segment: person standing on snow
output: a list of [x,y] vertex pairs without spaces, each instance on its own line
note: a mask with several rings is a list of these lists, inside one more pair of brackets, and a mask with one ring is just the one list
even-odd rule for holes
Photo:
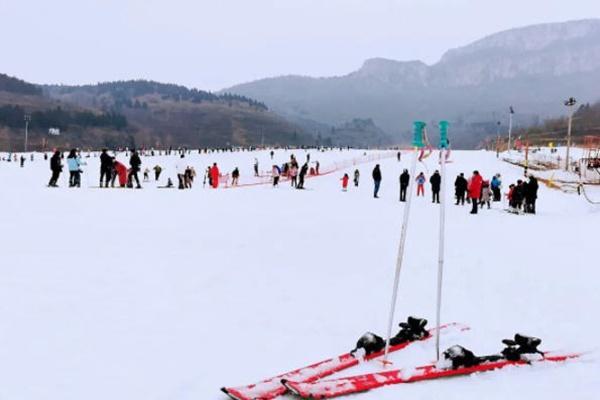
[[355,169],[354,172],[354,186],[357,187],[358,187],[358,182],[360,179],[360,171],[357,169]]
[[239,174],[240,175],[238,167],[236,167],[232,172],[232,180],[231,185],[233,186],[237,186],[239,178]]
[[219,177],[220,173],[216,161],[210,169],[210,172],[211,184],[214,189],[218,188],[219,182]]
[[483,181],[482,185],[482,189],[480,203],[481,208],[483,208],[483,206],[487,204],[487,208],[490,209],[490,205],[493,194],[488,181]]
[[273,165],[272,168],[273,183],[273,187],[277,187],[280,177],[281,173],[281,169],[277,165]]
[[465,195],[468,187],[468,183],[466,179],[464,178],[464,174],[460,173],[457,177],[455,181],[455,186],[456,204],[454,205],[459,205],[459,203],[464,206],[465,200]]
[[80,178],[82,161],[78,155],[76,149],[71,149],[71,150],[67,158],[67,163],[70,175],[69,180],[69,187],[81,187],[81,176]]
[[102,183],[105,182],[104,187],[108,188],[110,179],[111,180],[113,165],[114,157],[112,157],[106,152],[109,151],[105,148],[103,148],[100,157],[100,182],[98,186],[103,187]]
[[297,185],[297,179],[298,169],[296,164],[294,163],[296,162],[292,162],[292,164],[289,170],[289,174],[291,183],[291,186],[295,188]]
[[425,174],[422,172],[421,171],[415,180],[417,184],[417,196],[422,195],[420,196],[424,196],[424,185],[426,181]]
[[410,179],[410,175],[407,169],[404,169],[402,174],[401,174],[399,179],[400,181],[400,201],[405,203],[406,199],[406,194]]
[[477,214],[478,210],[478,202],[481,196],[482,185],[483,179],[477,170],[475,170],[471,178],[468,186],[469,198],[471,199],[472,207],[471,214]]
[[374,198],[378,198],[378,191],[379,193],[380,186],[382,179],[382,175],[380,170],[380,166],[378,163],[374,168],[372,172],[372,176],[374,183]]
[[300,170],[299,175],[299,181],[297,187],[297,189],[304,189],[304,183],[305,177],[308,172],[308,162],[304,163]]
[[139,170],[140,172],[140,167],[142,163],[138,153],[134,148],[129,162],[130,166],[130,170],[128,176],[128,187],[133,187],[133,181],[134,177],[137,185],[136,188],[140,189],[141,187],[138,175]]
[[58,187],[57,182],[62,171],[61,156],[60,151],[56,150],[53,155],[50,159],[50,167],[52,174],[48,186],[53,187]]
[[496,174],[492,179],[490,184],[492,192],[493,192],[493,202],[497,202],[501,201],[501,183],[500,174]]
[[254,167],[254,176],[257,177],[259,176],[259,163],[257,158],[255,158]]
[[153,168],[155,175],[155,181],[158,181],[161,173],[162,172],[162,168],[158,165],[154,165],[156,166]]
[[343,191],[347,191],[348,184],[349,178],[348,174],[346,172],[341,180],[342,182],[342,189]]
[[441,184],[441,177],[438,170],[436,170],[432,175],[429,180],[431,185],[432,193],[432,203],[440,203],[439,196]]
[[532,175],[529,176],[529,181],[526,187],[524,195],[525,199],[525,212],[529,213],[534,214],[536,213],[535,208],[535,204],[536,202],[538,189],[539,187],[537,179]]

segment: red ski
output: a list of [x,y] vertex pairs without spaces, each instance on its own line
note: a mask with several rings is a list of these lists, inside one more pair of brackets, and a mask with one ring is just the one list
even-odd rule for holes
[[[348,353],[336,357],[328,359],[317,363],[270,378],[257,383],[244,386],[232,387],[224,387],[220,389],[230,397],[236,400],[268,400],[273,399],[286,393],[288,389],[280,382],[283,380],[298,382],[313,382],[359,364],[360,360]],[[441,326],[439,329],[444,331],[453,328],[459,331],[464,331],[470,329],[466,326],[458,323],[450,323]],[[390,347],[389,352],[394,352],[402,349],[415,342],[408,342]],[[374,359],[383,355],[383,351],[368,355],[363,361],[368,361]],[[429,330],[430,335],[418,341],[425,341],[435,336],[435,328]]]
[[481,372],[490,371],[512,366],[534,364],[544,362],[560,362],[579,357],[580,353],[566,354],[552,354],[546,353],[543,358],[535,361],[513,361],[503,360],[488,362],[471,367],[466,367],[455,369],[439,369],[435,364],[427,365],[411,369],[402,369],[335,379],[316,382],[295,382],[283,379],[282,383],[293,393],[303,398],[318,399],[323,399],[362,392],[388,385],[407,383],[440,378],[465,375]]

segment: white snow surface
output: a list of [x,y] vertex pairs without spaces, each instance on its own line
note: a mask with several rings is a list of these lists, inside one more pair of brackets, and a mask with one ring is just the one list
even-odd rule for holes
[[[305,191],[292,190],[285,181],[276,190],[268,185],[215,190],[202,187],[202,171],[216,161],[226,173],[239,166],[243,182],[251,174],[255,156],[265,171],[271,167],[268,151],[216,154],[190,154],[185,160],[200,173],[192,190],[155,189],[173,175],[178,156],[144,157],[142,169],[159,164],[166,168],[159,183],[143,183],[144,189],[95,189],[99,175],[98,158],[87,158],[81,189],[68,189],[64,172],[56,189],[45,187],[50,175],[47,162],[38,154],[21,169],[17,163],[0,162],[1,203],[0,336],[0,400],[185,400],[224,399],[218,388],[252,383],[346,352],[365,331],[385,333],[403,206],[398,200],[398,176],[411,160],[407,151],[399,163],[393,156],[380,161],[383,180],[379,199],[373,199],[371,171],[375,162],[360,164],[361,184],[342,193],[340,179],[346,171],[352,179],[353,167],[307,181]],[[443,348],[459,343],[480,355],[500,351],[502,339],[519,332],[543,338],[542,350],[589,352],[581,360],[516,368],[464,377],[386,387],[352,397],[358,399],[597,399],[600,392],[600,364],[598,360],[600,320],[598,241],[600,209],[578,196],[540,186],[537,216],[504,213],[505,202],[474,216],[464,207],[452,205],[453,182],[459,171],[467,177],[477,168],[487,180],[500,171],[504,188],[522,176],[522,169],[498,160],[492,151],[454,151],[447,167],[446,251],[442,322],[458,321],[471,325],[471,331],[441,336]],[[435,314],[439,206],[431,204],[428,184],[425,197],[413,198],[396,318],[398,322],[410,314],[427,318],[432,326]],[[393,356],[394,368],[409,368],[435,361],[434,340],[414,344]],[[311,152],[311,161],[320,160],[322,167],[364,157],[363,151]],[[369,362],[334,376],[338,377],[382,370],[381,363]],[[302,163],[305,150],[275,150],[278,164],[294,153]],[[434,154],[416,168],[429,174],[438,167]],[[600,200],[600,190],[588,190]]]

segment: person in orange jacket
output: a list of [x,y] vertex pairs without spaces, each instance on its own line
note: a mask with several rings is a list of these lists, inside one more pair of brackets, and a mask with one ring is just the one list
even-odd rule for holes
[[342,185],[343,191],[347,191],[348,184],[349,180],[349,177],[347,173],[346,173],[341,180],[342,181]]
[[216,189],[217,187],[218,189],[219,179],[219,170],[217,164],[218,163],[213,163],[213,165],[210,171],[211,179],[212,183],[212,187]]

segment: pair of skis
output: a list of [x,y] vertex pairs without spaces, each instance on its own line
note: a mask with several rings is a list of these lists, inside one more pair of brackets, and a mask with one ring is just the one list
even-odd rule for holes
[[[323,378],[357,365],[362,361],[370,361],[381,357],[384,353],[383,350],[369,355],[360,359],[350,353],[346,353],[336,357],[332,358],[298,369],[267,379],[257,383],[243,386],[233,387],[225,387],[220,389],[226,394],[233,399],[238,400],[270,400],[287,393],[289,387],[285,386],[282,382],[291,385],[315,382]],[[440,326],[439,332],[435,328],[428,331],[429,335],[426,337],[417,341],[418,342],[426,341],[442,333],[455,332],[460,332],[470,329],[466,326],[458,323],[450,323]],[[416,341],[412,342],[406,342],[390,347],[389,352],[396,352],[405,348]]]
[[580,353],[562,354],[555,354],[545,353],[540,359],[531,361],[519,360],[515,361],[505,360],[492,361],[469,367],[464,367],[453,369],[441,368],[434,364],[425,365],[415,368],[394,370],[360,375],[316,382],[296,382],[288,380],[282,380],[283,385],[291,392],[303,398],[310,399],[325,399],[362,392],[388,385],[408,383],[447,377],[460,376],[501,369],[506,367],[533,364],[544,362],[560,362],[579,357]]

